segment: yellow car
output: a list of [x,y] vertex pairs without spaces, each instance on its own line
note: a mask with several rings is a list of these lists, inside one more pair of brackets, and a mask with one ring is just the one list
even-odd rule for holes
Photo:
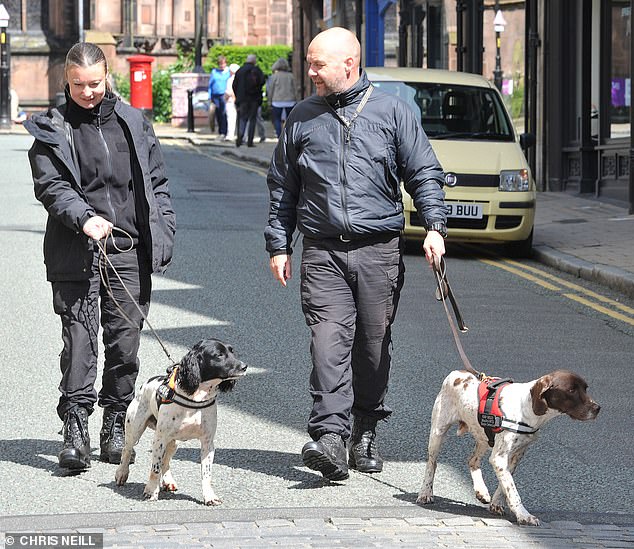
[[[434,69],[377,67],[365,69],[370,80],[377,89],[402,97],[421,117],[422,125],[445,172],[446,202],[450,209],[447,222],[449,241],[488,243],[506,243],[507,251],[517,256],[529,255],[531,250],[536,199],[536,187],[522,149],[534,144],[534,137],[529,134],[517,136],[498,90],[486,78],[475,74]],[[420,222],[411,197],[403,190],[403,200],[406,220],[404,235],[407,242],[423,240],[426,233]]]

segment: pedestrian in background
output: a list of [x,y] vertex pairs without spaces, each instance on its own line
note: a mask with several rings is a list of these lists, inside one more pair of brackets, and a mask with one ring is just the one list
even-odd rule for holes
[[249,54],[244,65],[237,71],[234,78],[233,87],[236,99],[236,106],[238,113],[238,132],[236,143],[238,147],[242,144],[246,128],[248,123],[248,130],[247,143],[249,147],[255,146],[253,142],[256,128],[256,121],[259,108],[262,102],[262,86],[264,85],[265,79],[261,69],[256,65],[257,57],[255,54]]
[[283,123],[296,103],[296,97],[295,82],[288,63],[285,58],[280,58],[272,65],[272,73],[267,82],[266,89],[268,102],[271,107],[271,116],[277,139],[280,136]]
[[[58,457],[60,467],[77,470],[90,468],[91,451],[87,420],[96,403],[104,409],[100,440],[100,459],[119,464],[124,441],[125,413],[135,394],[135,384],[139,368],[138,352],[143,319],[149,310],[152,272],[162,272],[171,261],[175,229],[175,221],[161,149],[152,127],[140,111],[120,101],[109,89],[107,60],[99,47],[90,43],[77,43],[67,53],[64,69],[66,102],[26,121],[24,125],[35,140],[29,152],[35,195],[49,213],[43,243],[47,278],[52,284],[53,310],[61,319],[63,349],[60,355],[61,383],[57,414],[63,422],[63,447]],[[101,323],[103,330],[104,366],[99,395],[95,389],[98,354],[98,331]],[[101,240],[114,270],[96,245]]]
[[229,67],[230,77],[227,83],[225,94],[225,101],[227,121],[227,140],[234,140],[236,133],[237,113],[235,105],[235,95],[233,91],[233,83],[235,76],[235,74],[240,67],[237,63],[232,63]]
[[290,113],[273,156],[267,179],[270,195],[269,222],[264,234],[273,277],[285,286],[292,275],[291,262],[293,232],[297,228],[303,236],[300,286],[302,307],[311,335],[312,371],[310,377],[310,390],[313,402],[307,429],[311,439],[302,449],[303,464],[333,481],[348,478],[348,466],[364,473],[379,473],[384,466],[375,441],[377,421],[388,418],[393,413],[386,403],[390,366],[391,329],[404,279],[401,232],[404,221],[400,181],[412,197],[427,233],[424,243],[425,257],[430,263],[445,253],[446,215],[443,187],[444,173],[413,110],[403,100],[375,89],[360,66],[361,47],[355,36],[346,29],[335,27],[316,35],[307,50],[308,74],[316,87],[316,94],[298,103]]
[[211,70],[208,87],[210,102],[214,104],[219,137],[221,139],[226,139],[227,135],[227,119],[225,97],[228,81],[231,76],[230,69],[227,67],[226,58],[222,55],[218,57],[218,67]]

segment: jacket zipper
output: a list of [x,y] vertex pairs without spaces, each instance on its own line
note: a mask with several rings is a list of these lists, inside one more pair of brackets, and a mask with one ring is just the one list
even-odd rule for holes
[[111,222],[116,226],[117,222],[116,217],[116,213],[112,204],[111,197],[112,162],[111,157],[107,143],[103,135],[101,124],[100,113],[97,120],[97,128],[103,145],[106,153],[107,165],[108,171],[104,179],[104,183],[106,192],[106,196],[107,202],[113,217]]
[[349,146],[351,138],[352,125],[364,107],[373,91],[373,86],[370,84],[367,89],[357,108],[351,119],[347,119],[342,115],[331,105],[324,99],[326,103],[334,113],[341,123],[343,135],[343,161],[341,164],[341,173],[340,192],[343,218],[343,222],[345,234],[339,237],[347,236],[351,234],[351,226],[347,208],[347,192],[346,188],[347,184],[346,163],[348,156]]
[[344,236],[347,236],[351,234],[351,227],[347,207],[347,182],[346,165],[350,140],[351,127],[341,124],[341,127],[343,135],[343,156],[341,165],[342,169],[342,178],[340,188],[344,229]]

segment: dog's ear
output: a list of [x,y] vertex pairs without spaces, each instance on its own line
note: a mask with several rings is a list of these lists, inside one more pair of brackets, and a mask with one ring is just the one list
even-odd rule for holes
[[538,379],[530,390],[532,401],[532,408],[534,413],[538,416],[544,415],[547,411],[549,407],[544,394],[552,387],[552,379],[549,374]]
[[196,346],[186,354],[181,361],[178,373],[177,380],[180,387],[187,394],[193,394],[201,383],[200,365],[201,357],[201,352],[199,346]]

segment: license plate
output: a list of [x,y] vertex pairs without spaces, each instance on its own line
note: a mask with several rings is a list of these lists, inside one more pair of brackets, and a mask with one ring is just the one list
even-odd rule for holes
[[448,217],[455,218],[482,219],[483,215],[482,210],[482,204],[468,203],[447,202],[446,204],[449,208]]

